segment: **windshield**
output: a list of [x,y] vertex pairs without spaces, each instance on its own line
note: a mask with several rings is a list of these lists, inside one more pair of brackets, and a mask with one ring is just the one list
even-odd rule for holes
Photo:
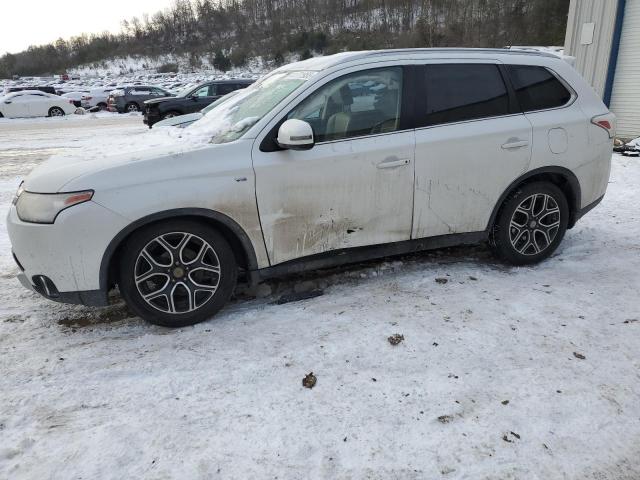
[[280,102],[305,82],[314,72],[302,71],[282,72],[274,73],[245,89],[241,90],[231,98],[222,102],[207,113],[204,117],[193,124],[189,130],[193,133],[211,136],[211,143],[226,143],[238,139],[257,122],[261,119]]

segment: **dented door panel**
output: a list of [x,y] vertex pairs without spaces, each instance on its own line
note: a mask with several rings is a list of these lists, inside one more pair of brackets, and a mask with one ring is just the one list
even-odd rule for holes
[[530,122],[521,114],[424,128],[416,130],[416,157],[413,238],[419,238],[449,234],[482,231],[486,229],[492,212],[499,198],[512,181],[528,170],[531,155],[532,131]]
[[318,144],[308,151],[288,151],[262,152],[256,147],[253,152],[258,207],[267,251],[271,265],[306,256],[338,249],[406,240],[410,239],[412,211],[415,143],[413,130]]

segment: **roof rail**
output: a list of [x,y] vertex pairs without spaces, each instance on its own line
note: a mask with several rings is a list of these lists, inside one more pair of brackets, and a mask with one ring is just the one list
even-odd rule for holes
[[503,48],[474,48],[445,47],[441,48],[414,48],[392,49],[365,51],[362,52],[363,56],[377,55],[396,54],[427,53],[492,53],[501,54],[524,55],[546,56],[545,57],[557,58],[557,56],[550,53],[537,50],[529,50],[505,47]]
[[527,55],[554,58],[558,58],[558,56],[551,53],[535,50],[514,49],[504,48],[416,48],[392,49],[346,52],[342,52],[342,54],[336,54],[342,58],[336,58],[336,65],[347,61],[351,61],[374,56],[406,54],[453,53],[467,53],[471,54],[490,53],[504,55]]

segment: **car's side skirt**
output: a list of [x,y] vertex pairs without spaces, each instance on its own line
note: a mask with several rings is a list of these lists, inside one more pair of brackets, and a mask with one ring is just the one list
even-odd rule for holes
[[248,272],[248,280],[250,284],[254,285],[266,279],[314,270],[362,262],[369,260],[427,250],[463,245],[473,245],[488,240],[488,231],[451,234],[370,246],[335,250],[285,262],[274,266]]

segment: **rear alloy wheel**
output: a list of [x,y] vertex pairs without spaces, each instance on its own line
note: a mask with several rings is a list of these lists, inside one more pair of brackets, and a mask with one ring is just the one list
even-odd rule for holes
[[53,107],[51,108],[50,108],[48,113],[50,117],[64,116],[65,114],[64,110],[62,108],[58,107]]
[[180,327],[197,323],[208,319],[221,309],[231,296],[237,280],[237,267],[233,251],[223,236],[210,227],[191,221],[176,220],[146,227],[134,234],[127,244],[120,266],[119,284],[121,292],[127,303],[140,317],[154,324],[170,327]]
[[125,111],[128,112],[137,112],[139,111],[139,107],[136,103],[132,102],[130,103],[128,103],[125,107]]
[[567,228],[569,212],[568,204],[564,194],[556,185],[545,182],[537,182],[523,186],[510,195],[504,203],[492,232],[491,246],[497,255],[510,263],[517,265],[524,265],[538,262],[550,256],[555,250],[563,238]]

